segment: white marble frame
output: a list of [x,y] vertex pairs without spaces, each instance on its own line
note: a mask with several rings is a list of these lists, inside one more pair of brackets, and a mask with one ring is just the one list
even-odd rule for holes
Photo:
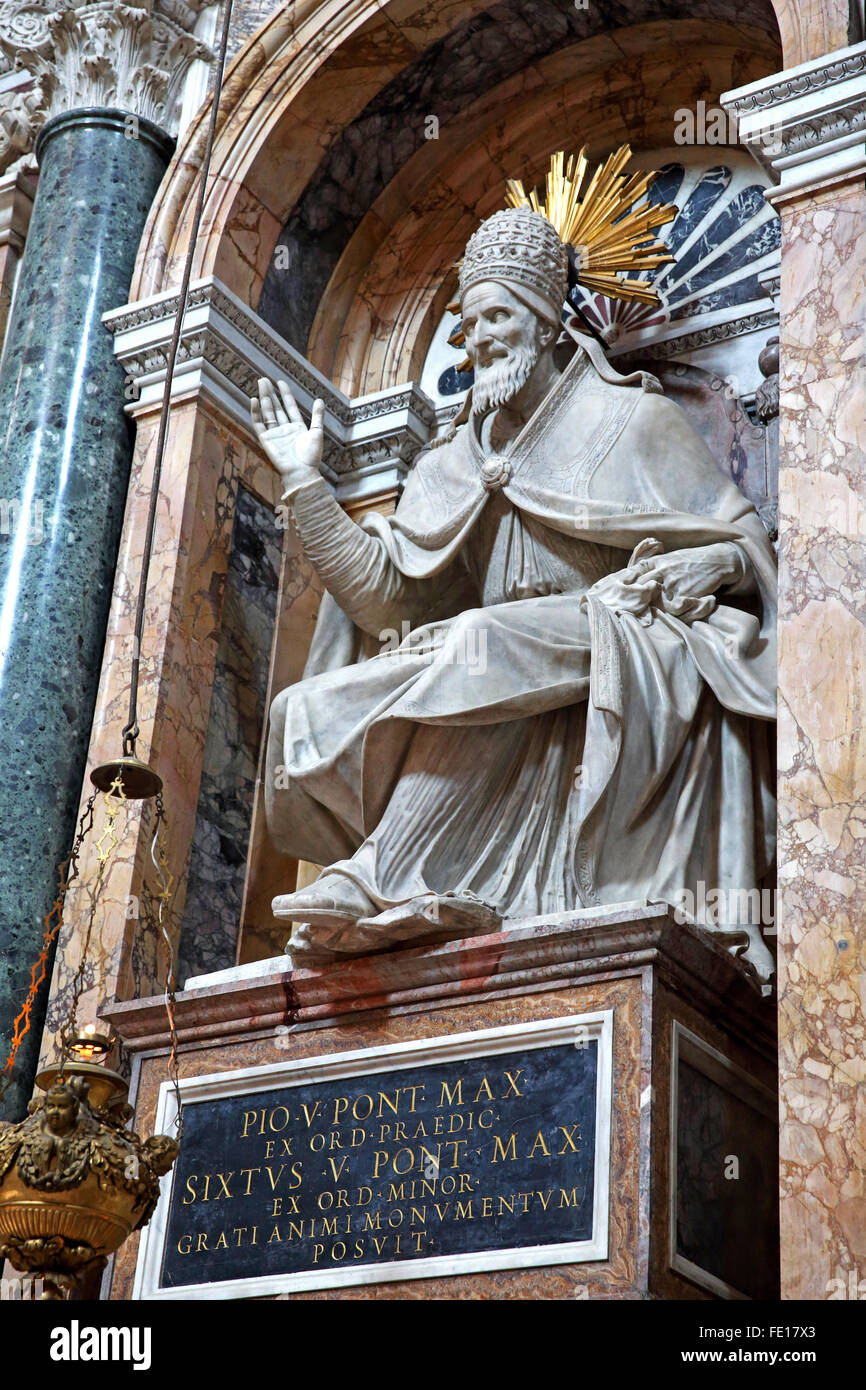
[[[183,1103],[369,1074],[373,1070],[401,1070],[448,1061],[558,1045],[574,1047],[584,1041],[598,1040],[593,1226],[590,1240],[419,1259],[341,1269],[307,1271],[161,1289],[159,1284],[170,1205],[173,1176],[162,1179],[160,1199],[151,1222],[142,1232],[132,1296],[134,1300],[206,1300],[260,1298],[282,1293],[497,1270],[605,1260],[608,1256],[612,1073],[613,1009],[445,1036],[211,1074],[179,1081]],[[176,1111],[173,1083],[166,1081],[160,1086],[154,1132],[173,1133]]]
[[721,1087],[777,1124],[778,1120],[778,1103],[772,1092],[744,1070],[678,1021],[672,1023],[670,1106],[670,1142],[669,1268],[722,1299],[734,1301],[752,1301],[750,1297],[677,1253],[677,1138],[679,1061],[683,1060]]

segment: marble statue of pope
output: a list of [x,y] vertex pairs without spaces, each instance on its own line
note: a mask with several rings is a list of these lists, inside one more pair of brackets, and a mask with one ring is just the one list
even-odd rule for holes
[[523,207],[488,218],[469,241],[460,276],[461,317],[475,384],[455,426],[417,456],[394,515],[348,519],[320,474],[324,405],[316,402],[307,428],[286,384],[262,381],[251,414],[262,448],[282,476],[303,544],[326,589],[304,678],[276,696],[270,715],[266,802],[271,839],[286,854],[327,866],[312,886],[274,899],[274,915],[295,923],[288,948],[297,965],[337,959],[427,938],[462,935],[586,907],[629,902],[714,903],[706,924],[767,978],[773,964],[758,921],[728,905],[750,903],[774,859],[774,817],[768,731],[775,712],[775,557],[756,511],[719,467],[681,410],[648,374],[617,375],[594,343],[575,333],[576,352],[562,373],[553,362],[567,286],[567,253],[547,218]]

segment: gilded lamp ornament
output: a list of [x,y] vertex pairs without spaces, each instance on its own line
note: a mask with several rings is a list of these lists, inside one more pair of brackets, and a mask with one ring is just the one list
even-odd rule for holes
[[125,1127],[133,1111],[125,1100],[126,1084],[118,1074],[86,1063],[71,1063],[64,1071],[54,1067],[37,1078],[46,1093],[30,1102],[27,1118],[17,1124],[0,1124],[0,1255],[22,1272],[39,1275],[55,1284],[68,1286],[84,1275],[101,1271],[107,1260],[132,1231],[148,1223],[159,1197],[159,1178],[170,1170],[180,1148],[176,1140],[161,1134],[144,1141]]

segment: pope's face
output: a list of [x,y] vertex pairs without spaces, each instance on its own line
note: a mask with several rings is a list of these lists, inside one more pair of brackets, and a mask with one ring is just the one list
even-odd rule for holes
[[505,405],[516,397],[530,378],[539,360],[543,322],[505,286],[492,282],[478,284],[467,291],[462,301],[463,327],[467,352],[474,368],[473,409],[482,414]]
[[467,352],[477,374],[481,375],[522,351],[537,352],[539,322],[537,316],[504,286],[493,282],[477,284],[467,291],[462,303],[463,327]]

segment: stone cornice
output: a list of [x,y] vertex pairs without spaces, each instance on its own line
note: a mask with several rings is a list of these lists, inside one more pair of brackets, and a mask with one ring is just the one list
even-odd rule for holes
[[866,170],[866,42],[835,52],[744,87],[723,94],[721,104],[736,115],[741,139],[778,182],[778,188],[767,196],[774,205],[813,190],[861,176]]
[[619,366],[632,360],[642,359],[659,360],[677,357],[686,352],[690,352],[778,324],[778,312],[774,309],[768,309],[757,313],[729,320],[648,344],[643,348],[639,345],[629,345],[627,351],[620,354],[610,353],[611,361]]
[[[594,978],[657,971],[664,984],[682,994],[709,1017],[724,1016],[728,1028],[771,1056],[773,1047],[774,1009],[753,973],[696,927],[678,925],[670,908],[660,905],[623,904],[507,925],[501,933],[347,960],[328,967],[293,970],[286,956],[203,977],[177,997],[176,1024],[181,1047],[203,1045],[218,1038],[314,1023],[369,1011],[414,1008],[496,994],[536,992]],[[170,1042],[163,997],[107,1005],[100,1011],[133,1054],[167,1049]]]
[[56,115],[81,108],[112,108],[150,121],[171,133],[175,127],[179,94],[190,64],[197,59],[212,60],[212,51],[193,36],[201,0],[155,0],[149,7],[135,0],[125,3],[107,0],[58,7],[53,0],[0,0],[0,50],[12,67],[28,73],[33,80],[29,88],[12,91],[0,96],[0,168],[6,168],[31,146],[41,126]]
[[[173,385],[173,399],[203,391],[244,431],[251,434],[249,400],[262,376],[287,379],[302,410],[308,414],[316,397],[324,401],[326,444],[323,470],[342,500],[356,503],[399,486],[413,458],[436,430],[436,416],[431,403],[415,384],[410,384],[350,400],[213,276],[191,286]],[[115,338],[115,352],[127,375],[130,415],[139,416],[161,407],[169,345],[178,303],[177,293],[167,293],[111,311],[102,321]]]

